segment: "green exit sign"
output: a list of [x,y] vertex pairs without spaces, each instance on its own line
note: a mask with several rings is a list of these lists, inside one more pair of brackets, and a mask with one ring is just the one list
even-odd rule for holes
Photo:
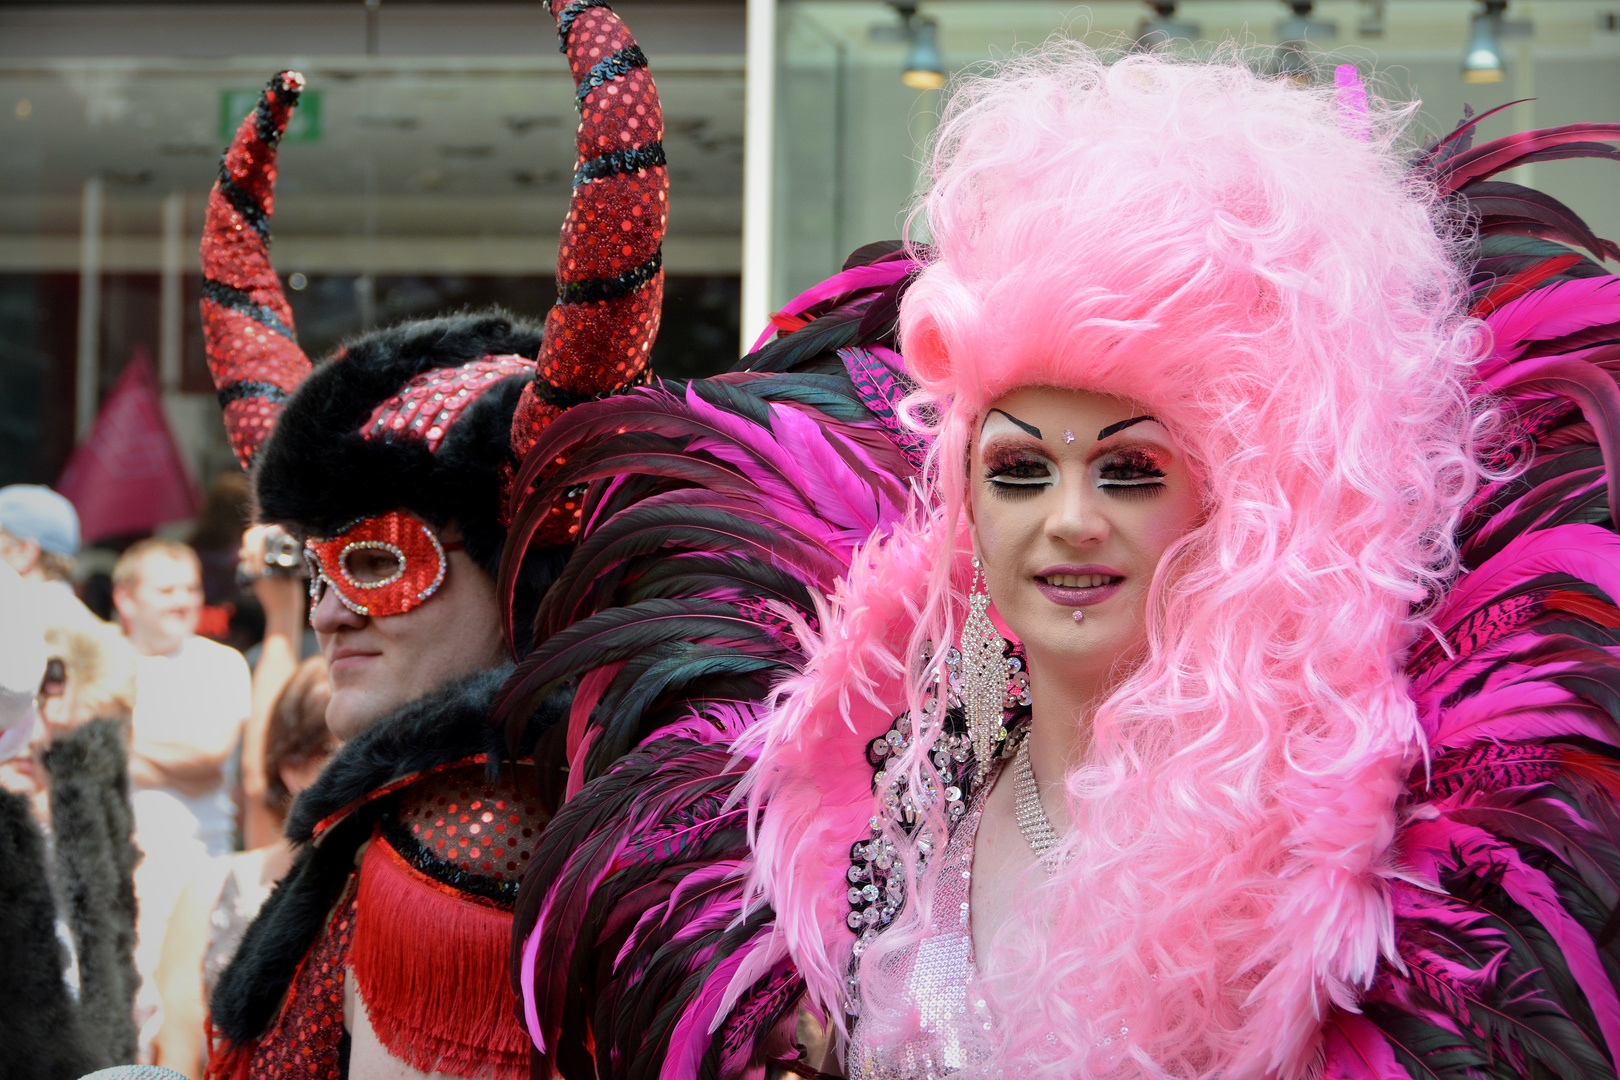
[[[322,131],[322,101],[320,91],[305,89],[291,117],[283,138],[286,143],[314,142],[320,139]],[[245,117],[256,107],[262,93],[262,89],[227,89],[220,93],[219,123],[220,141],[230,143]]]

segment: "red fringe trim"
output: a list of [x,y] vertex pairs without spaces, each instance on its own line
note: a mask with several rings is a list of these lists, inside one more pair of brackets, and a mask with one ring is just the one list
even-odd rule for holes
[[390,1053],[418,1070],[497,1080],[528,1080],[529,1039],[517,1019],[508,974],[513,917],[509,911],[430,879],[410,865],[378,835],[374,835],[360,868],[357,913],[349,961],[373,1028]]
[[205,1030],[207,1051],[204,1072],[204,1080],[247,1080],[250,1063],[257,1044],[256,1039],[240,1045],[232,1045],[214,1025],[210,1014],[205,1020]]

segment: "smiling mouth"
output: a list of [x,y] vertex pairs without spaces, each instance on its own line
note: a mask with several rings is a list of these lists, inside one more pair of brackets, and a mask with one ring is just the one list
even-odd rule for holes
[[1082,575],[1056,574],[1043,577],[1038,576],[1036,580],[1053,587],[1074,589],[1099,587],[1117,584],[1123,581],[1124,577],[1095,574]]

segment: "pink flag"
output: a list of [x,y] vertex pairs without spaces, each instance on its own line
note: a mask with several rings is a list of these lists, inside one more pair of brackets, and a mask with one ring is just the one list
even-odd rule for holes
[[91,433],[74,449],[56,489],[73,503],[80,517],[83,541],[89,543],[103,538],[151,532],[159,524],[191,517],[198,507],[198,495],[163,414],[159,387],[147,350],[138,347],[101,407]]

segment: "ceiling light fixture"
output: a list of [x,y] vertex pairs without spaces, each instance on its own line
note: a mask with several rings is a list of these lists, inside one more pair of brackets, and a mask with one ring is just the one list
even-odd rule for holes
[[935,20],[914,16],[909,22],[911,42],[902,76],[902,83],[911,88],[921,90],[941,89],[947,83],[943,59],[938,46],[938,24]]
[[1384,36],[1386,0],[1362,0],[1365,10],[1356,27],[1358,36],[1365,38],[1380,38]]
[[1503,14],[1508,0],[1481,0],[1481,10],[1472,16],[1470,39],[1463,57],[1462,71],[1464,82],[1471,84],[1489,84],[1503,81],[1505,74],[1500,42]]
[[1177,4],[1172,0],[1146,0],[1154,14],[1139,24],[1135,45],[1145,49],[1180,41],[1190,43],[1200,40],[1201,30],[1199,25],[1175,18]]
[[938,45],[938,24],[936,20],[919,15],[916,3],[891,0],[891,5],[902,20],[899,26],[884,25],[872,27],[870,34],[873,40],[904,43],[908,48],[902,71],[902,83],[911,88],[921,90],[941,89],[947,80],[943,58]]
[[1311,81],[1318,66],[1312,56],[1312,48],[1332,41],[1337,35],[1337,24],[1313,17],[1314,0],[1284,0],[1292,15],[1278,22],[1276,29],[1279,42],[1277,74],[1291,81],[1303,83]]

